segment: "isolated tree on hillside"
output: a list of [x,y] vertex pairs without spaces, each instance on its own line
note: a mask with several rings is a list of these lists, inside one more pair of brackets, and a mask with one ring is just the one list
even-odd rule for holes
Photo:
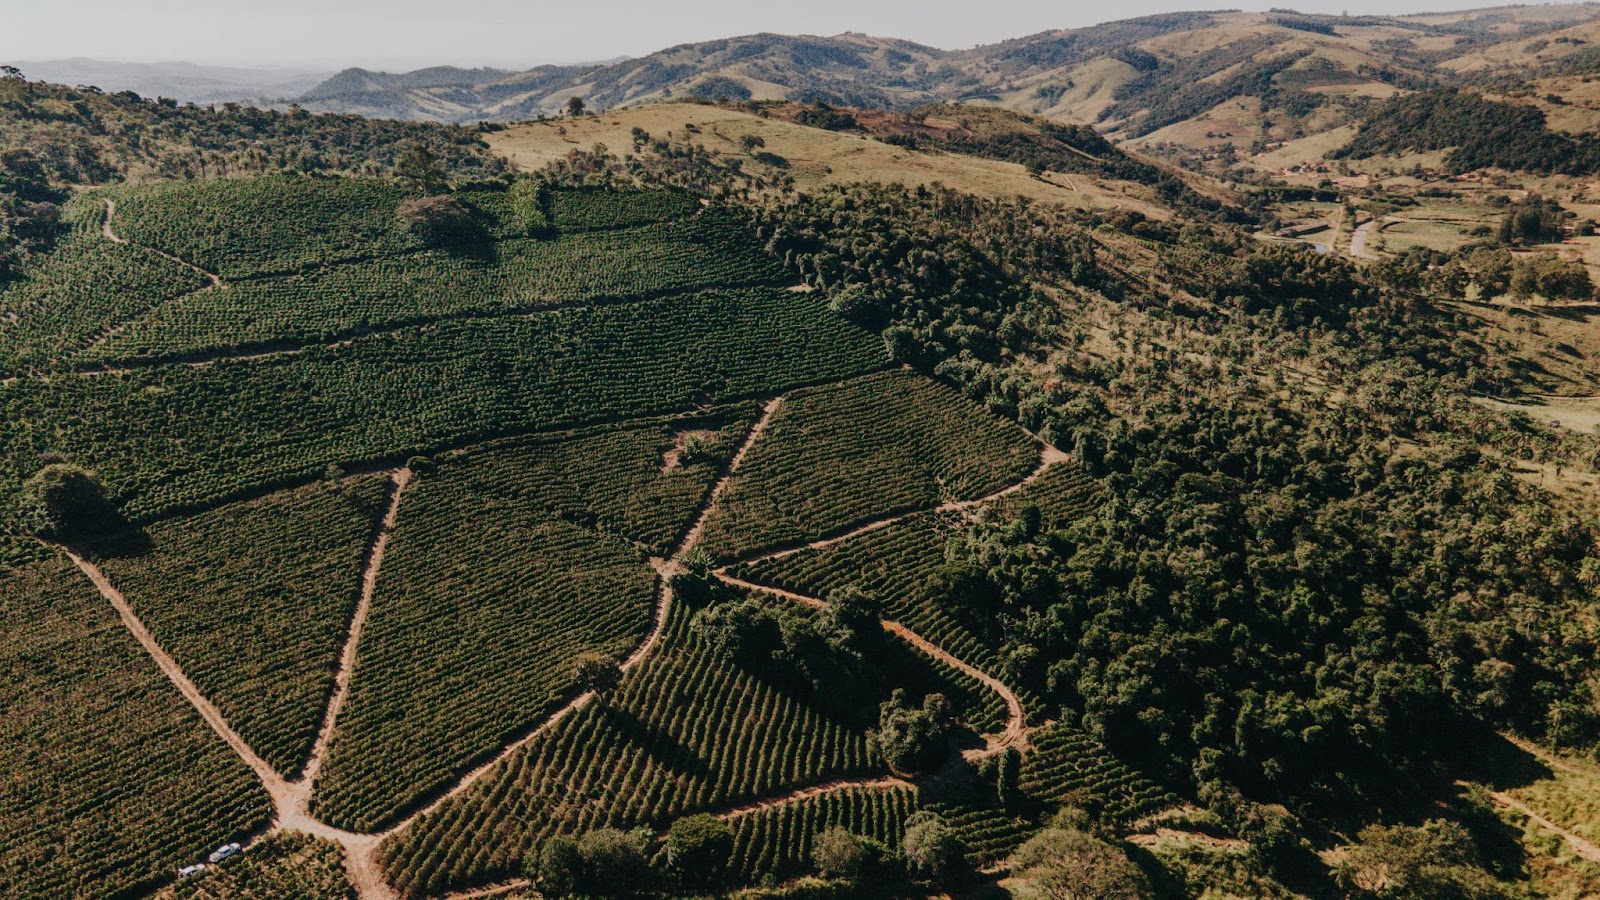
[[714,887],[720,880],[727,862],[733,851],[734,835],[728,824],[710,813],[700,813],[675,820],[669,829],[665,843],[667,864],[687,886],[702,888]]
[[844,828],[835,826],[817,835],[812,844],[811,860],[818,873],[828,878],[843,880],[855,885],[872,878],[876,870],[881,868],[889,852],[881,843],[852,833]]
[[932,770],[943,760],[947,750],[945,731],[952,724],[948,702],[942,694],[927,694],[920,709],[909,705],[904,689],[896,689],[888,700],[881,704],[879,726],[871,735],[871,741],[892,769],[899,772],[924,772]]
[[619,685],[622,673],[619,663],[612,657],[591,653],[579,655],[575,667],[575,678],[580,690],[594,693],[603,706],[607,694]]
[[72,463],[58,462],[46,465],[26,481],[23,487],[23,501],[26,518],[37,533],[50,537],[72,538],[95,534],[115,527],[120,519],[116,509],[106,497],[104,487],[95,473]]
[[959,837],[939,815],[926,810],[915,813],[906,820],[901,849],[908,868],[913,876],[926,882],[935,883],[948,879],[963,868],[966,849]]
[[471,244],[487,236],[477,210],[454,197],[441,195],[404,200],[398,207],[397,215],[411,231],[431,246],[460,245]]
[[584,114],[586,108],[586,104],[582,97],[573,96],[569,98],[566,105],[569,117],[578,117]]

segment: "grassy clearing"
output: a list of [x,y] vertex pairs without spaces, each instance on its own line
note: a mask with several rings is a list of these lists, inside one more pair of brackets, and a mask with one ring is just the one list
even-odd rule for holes
[[1475,329],[1485,343],[1502,348],[1520,376],[1526,390],[1546,394],[1569,396],[1590,396],[1600,392],[1600,374],[1592,363],[1600,354],[1600,307],[1590,306],[1564,307],[1531,307],[1463,302],[1451,305],[1453,309],[1473,320]]
[[[1087,177],[1075,176],[1069,181],[1049,182],[1029,176],[1022,165],[958,155],[921,152],[854,135],[815,129],[734,110],[695,104],[666,103],[606,112],[595,117],[518,125],[484,136],[493,150],[524,170],[534,170],[561,158],[574,149],[588,150],[598,142],[617,152],[632,146],[632,129],[641,128],[655,137],[673,136],[725,154],[748,157],[739,144],[745,134],[765,140],[764,152],[782,159],[781,171],[795,178],[797,187],[809,191],[825,185],[861,181],[876,181],[912,185],[940,182],[951,188],[985,196],[1022,196],[1079,208],[1130,208],[1164,220],[1169,214],[1161,205]],[[760,164],[752,157],[746,164]]]

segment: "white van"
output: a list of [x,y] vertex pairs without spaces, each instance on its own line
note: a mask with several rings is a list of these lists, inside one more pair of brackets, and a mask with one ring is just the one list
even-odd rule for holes
[[226,844],[211,853],[208,859],[211,864],[218,864],[234,856],[239,855],[242,851],[241,845],[235,842]]

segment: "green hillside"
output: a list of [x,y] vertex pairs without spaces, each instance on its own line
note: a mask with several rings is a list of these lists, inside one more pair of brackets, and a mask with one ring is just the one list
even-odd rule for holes
[[[433,98],[461,79],[588,78],[593,95],[639,104],[690,77],[727,91],[793,67],[852,100],[791,96],[661,104],[496,130],[226,107],[211,111],[4,78],[0,110],[0,415],[0,761],[0,895],[21,898],[591,896],[1583,897],[1598,886],[1595,805],[1582,799],[1600,743],[1596,422],[1589,174],[1576,118],[1535,112],[1500,51],[1531,39],[1578,97],[1585,57],[1549,49],[1586,32],[1589,9],[1531,7],[1406,18],[1229,13],[1168,15],[951,53],[869,38],[726,40],[695,71],[656,72],[646,60],[527,76],[443,68],[409,80],[348,73],[340,82],[375,103],[390,89]],[[1246,141],[1183,134],[1219,108],[1278,122]],[[240,854],[191,871],[233,840]],[[536,91],[502,108],[537,110]]]

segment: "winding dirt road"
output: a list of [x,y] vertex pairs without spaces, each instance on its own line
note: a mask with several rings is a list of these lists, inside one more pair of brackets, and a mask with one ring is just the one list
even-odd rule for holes
[[[1025,712],[1019,697],[1001,681],[953,655],[899,622],[884,619],[882,627],[925,654],[968,675],[999,695],[1007,706],[1007,720],[999,735],[986,735],[986,752],[1006,746],[1025,746],[1027,734]],[[1040,460],[1038,466],[1026,477],[986,496],[964,501],[951,501],[936,507],[935,512],[964,511],[980,507],[1010,495],[1032,484],[1054,465],[1070,459],[1070,455],[1040,440]],[[927,512],[921,511],[889,517],[863,525],[846,533],[801,545],[741,559],[741,563],[758,562],[785,557],[806,550],[824,549],[858,536],[878,530]],[[727,565],[714,570],[715,577],[729,585],[778,597],[815,608],[825,608],[828,604],[820,598],[745,580],[731,574]]]
[[964,501],[948,501],[930,510],[916,510],[872,521],[842,533],[802,544],[761,552],[748,557],[741,557],[737,562],[741,564],[779,559],[806,551],[825,549],[914,518],[932,513],[965,512],[988,504],[1023,489],[1038,480],[1054,465],[1070,459],[1070,455],[1041,441],[1040,460],[1036,468],[1021,480],[986,496]]
[[[163,648],[100,568],[70,547],[61,548],[117,612],[123,624],[213,731],[241,758],[262,783],[274,806],[274,820],[268,832],[297,831],[340,844],[344,851],[348,875],[361,900],[397,900],[397,895],[385,880],[375,854],[380,843],[465,792],[542,733],[594,700],[592,693],[579,694],[416,811],[380,833],[357,833],[335,828],[309,815],[309,801],[349,690],[384,553],[413,473],[404,468],[393,471],[389,504],[377,528],[363,568],[360,596],[352,615],[325,715],[311,754],[299,778],[291,782],[260,758]],[[759,416],[706,495],[697,516],[669,558],[648,560],[659,577],[658,601],[649,633],[620,665],[626,671],[641,665],[658,645],[673,605],[672,579],[683,571],[683,558],[698,544],[708,518],[754,444],[758,441],[784,400],[780,396],[766,401]],[[1002,733],[987,738],[990,749],[1026,743],[1025,719],[1020,699],[1000,681],[961,660],[897,622],[884,621],[884,628],[928,655],[978,680],[1005,699],[1009,714]],[[814,785],[719,812],[727,819],[782,803],[854,787],[883,788],[912,783],[894,776],[871,779],[843,780]],[[1044,444],[1039,466],[1023,480],[980,499],[945,503],[939,510],[964,510],[987,503],[1025,487],[1067,455]],[[723,568],[714,574],[725,582],[813,606],[826,606],[824,600],[736,579]],[[898,516],[862,527],[848,534],[770,555],[776,556],[829,545],[909,517]],[[486,897],[517,887],[521,882],[453,896]],[[108,209],[106,231],[111,235]]]

